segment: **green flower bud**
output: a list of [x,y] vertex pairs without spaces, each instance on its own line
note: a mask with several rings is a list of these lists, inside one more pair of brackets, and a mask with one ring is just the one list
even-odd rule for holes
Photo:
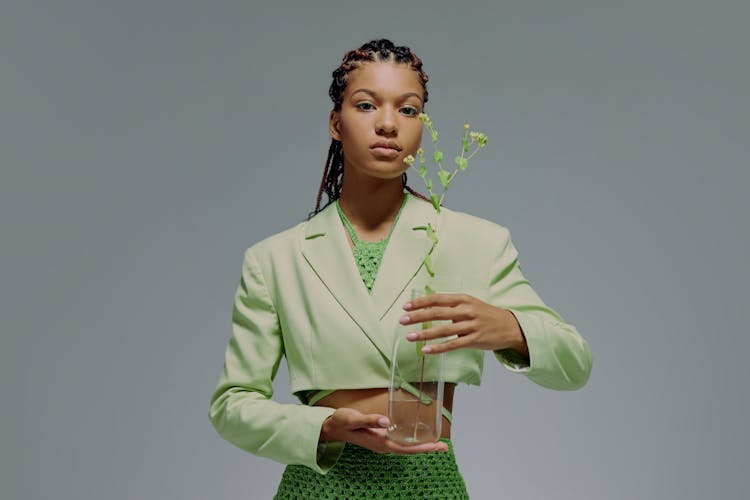
[[439,171],[438,172],[438,177],[440,182],[444,189],[448,189],[451,179],[451,173],[447,170],[441,170]]

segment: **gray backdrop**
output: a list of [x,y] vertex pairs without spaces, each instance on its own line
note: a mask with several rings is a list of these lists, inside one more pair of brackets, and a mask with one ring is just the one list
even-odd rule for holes
[[[487,358],[483,386],[457,390],[454,436],[459,463],[473,498],[576,499],[735,499],[748,494],[748,403],[747,266],[750,111],[748,1],[510,1],[491,3],[379,1],[275,3],[274,7],[242,1],[3,1],[0,10],[0,142],[1,328],[0,497],[11,499],[270,499],[283,467],[235,448],[216,435],[208,420],[209,397],[218,380],[230,331],[231,304],[246,246],[301,221],[313,206],[327,150],[330,74],[346,51],[380,35],[414,48],[430,78],[428,111],[444,137],[459,133],[464,120],[490,135],[490,143],[446,197],[448,205],[509,227],[525,273],[538,293],[589,341],[595,360],[589,385],[577,392],[554,392],[537,386]],[[275,384],[279,400],[291,401],[284,367]]]

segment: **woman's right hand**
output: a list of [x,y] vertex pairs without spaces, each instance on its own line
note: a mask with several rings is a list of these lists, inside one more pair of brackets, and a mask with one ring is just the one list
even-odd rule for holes
[[388,418],[380,414],[366,414],[351,408],[339,408],[323,422],[320,435],[320,442],[335,441],[343,441],[352,443],[378,453],[412,454],[437,451],[448,451],[447,443],[439,442],[411,445],[403,445],[388,439],[386,430],[389,424]]

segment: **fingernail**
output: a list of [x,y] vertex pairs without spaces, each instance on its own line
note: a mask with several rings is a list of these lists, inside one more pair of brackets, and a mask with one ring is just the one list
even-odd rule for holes
[[404,310],[409,310],[413,307],[412,306],[411,302],[407,302],[403,307]]
[[410,321],[410,317],[406,315],[400,318],[399,321],[402,324],[406,324]]
[[424,346],[421,351],[424,353],[431,353],[433,349],[432,348],[431,346]]
[[417,340],[418,336],[418,334],[414,332],[411,332],[406,335],[406,338],[411,341]]
[[389,424],[389,422],[387,418],[385,417],[380,417],[382,418],[378,419],[378,424],[383,427],[387,427]]

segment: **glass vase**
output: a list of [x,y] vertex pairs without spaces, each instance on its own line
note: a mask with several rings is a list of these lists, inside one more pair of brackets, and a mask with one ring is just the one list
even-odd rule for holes
[[[388,416],[390,423],[387,431],[388,439],[403,444],[417,444],[437,441],[441,434],[444,383],[443,374],[445,353],[425,355],[421,351],[422,346],[438,341],[415,342],[406,340],[405,336],[408,331],[413,331],[416,325],[410,325],[401,329],[402,333],[395,341],[392,358],[388,405]],[[424,294],[424,290],[412,289],[412,299]],[[438,322],[422,322],[422,329],[429,328]]]

